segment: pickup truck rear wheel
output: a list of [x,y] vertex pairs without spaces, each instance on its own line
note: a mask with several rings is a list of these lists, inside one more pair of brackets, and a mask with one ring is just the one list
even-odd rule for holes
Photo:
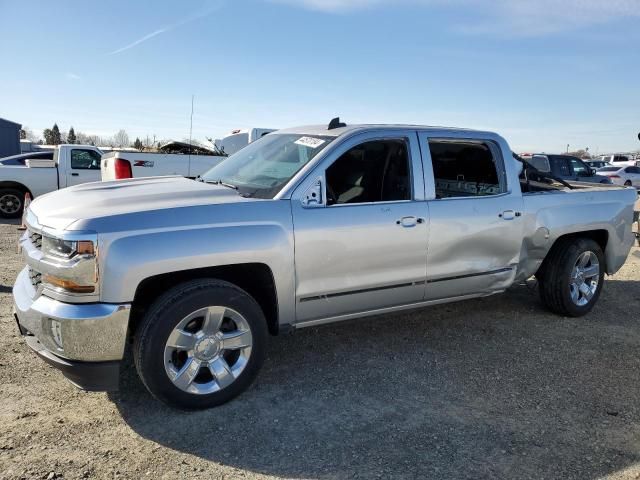
[[604,256],[599,244],[589,238],[569,238],[559,241],[548,255],[541,269],[536,275],[540,285],[539,291],[542,302],[552,311],[565,316],[578,317],[585,315],[591,310],[597,301],[601,292],[604,280]]
[[23,208],[23,203],[24,193],[19,190],[10,188],[8,189],[0,189],[0,217],[5,218],[17,218],[21,216]]
[[160,297],[149,310],[142,321],[134,342],[134,359],[137,370],[144,384],[155,397],[174,407],[185,409],[202,409],[219,405],[230,400],[245,390],[256,376],[263,362],[268,334],[267,323],[261,308],[253,298],[243,290],[228,282],[207,279],[189,282],[175,287]]

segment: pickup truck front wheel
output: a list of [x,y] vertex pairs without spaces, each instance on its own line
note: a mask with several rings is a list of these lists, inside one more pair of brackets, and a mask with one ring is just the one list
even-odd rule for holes
[[0,190],[0,217],[5,218],[18,218],[22,214],[24,193],[15,189],[8,189],[4,188]]
[[268,334],[267,323],[261,308],[251,296],[231,283],[217,280],[197,280],[180,285],[163,294],[148,311],[140,326],[134,342],[134,359],[137,370],[144,384],[155,397],[174,407],[185,409],[201,409],[216,406],[229,401],[247,388],[256,376],[263,362]]
[[542,302],[552,311],[565,316],[578,317],[585,315],[591,310],[597,301],[601,292],[604,280],[604,257],[601,247],[594,241],[587,238],[566,238],[555,245],[536,276],[539,282],[539,289]]

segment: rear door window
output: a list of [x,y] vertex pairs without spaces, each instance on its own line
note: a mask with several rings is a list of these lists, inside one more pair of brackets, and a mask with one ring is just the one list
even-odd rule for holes
[[457,197],[484,196],[496,195],[506,192],[506,181],[503,162],[498,147],[491,142],[448,140],[438,140],[429,140],[429,145],[433,166],[436,194],[436,199],[441,199]]
[[564,178],[572,176],[572,172],[567,158],[561,156],[549,155],[548,157],[551,164],[552,173],[560,177]]

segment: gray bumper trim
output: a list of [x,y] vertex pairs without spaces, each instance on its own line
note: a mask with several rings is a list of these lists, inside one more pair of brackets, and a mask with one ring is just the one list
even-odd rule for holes
[[50,352],[33,336],[26,336],[25,340],[28,346],[44,361],[48,364],[61,371],[64,376],[72,383],[76,386],[87,391],[117,391],[119,386],[120,361],[100,362],[78,362],[66,360],[55,355]]

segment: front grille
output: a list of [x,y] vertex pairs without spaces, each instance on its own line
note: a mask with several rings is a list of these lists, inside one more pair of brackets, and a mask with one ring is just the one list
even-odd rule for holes
[[28,272],[31,284],[36,288],[42,283],[42,275],[41,273],[34,270],[33,268],[29,267]]
[[41,249],[42,243],[42,235],[36,232],[33,232],[29,231],[29,237],[31,242],[37,249]]

